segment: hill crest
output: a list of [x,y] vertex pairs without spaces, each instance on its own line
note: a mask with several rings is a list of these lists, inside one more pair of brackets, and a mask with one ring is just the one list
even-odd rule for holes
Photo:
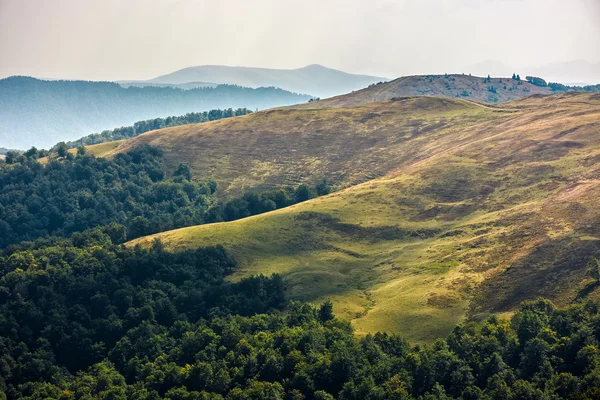
[[382,82],[354,92],[318,101],[292,106],[296,108],[321,108],[344,107],[388,100],[398,97],[427,96],[439,96],[463,99],[484,103],[495,104],[539,94],[549,95],[553,93],[550,88],[537,86],[525,81],[519,81],[509,78],[485,78],[461,74],[447,75],[422,75],[401,77],[387,82]]

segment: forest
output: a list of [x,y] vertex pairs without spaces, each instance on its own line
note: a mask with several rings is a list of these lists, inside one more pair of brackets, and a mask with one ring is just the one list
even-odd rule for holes
[[237,265],[220,246],[170,254],[159,240],[154,241],[150,249],[130,248],[112,243],[117,226],[108,226],[74,234],[68,239],[43,239],[17,245],[1,254],[0,265],[0,398],[15,399],[308,399],[380,400],[387,399],[485,399],[598,399],[600,395],[600,302],[586,301],[561,310],[545,299],[525,302],[509,321],[492,316],[479,323],[461,323],[446,338],[427,345],[411,345],[398,336],[381,333],[356,338],[349,323],[335,318],[330,301],[316,306],[285,300],[285,283],[278,275],[252,277],[230,284],[225,278]]
[[329,193],[330,188],[325,181],[257,193],[246,193],[239,197],[222,201],[218,196],[216,182],[193,177],[188,166],[183,164],[169,177],[165,172],[162,150],[145,145],[110,160],[87,154],[84,147],[79,148],[76,155],[64,152],[62,157],[54,158],[43,166],[38,160],[39,152],[34,148],[22,154],[10,153],[6,160],[0,162],[0,248],[23,241],[29,241],[50,235],[66,237],[73,233],[115,222],[124,225],[120,242],[142,236],[167,230],[210,222],[229,221],[277,209]]

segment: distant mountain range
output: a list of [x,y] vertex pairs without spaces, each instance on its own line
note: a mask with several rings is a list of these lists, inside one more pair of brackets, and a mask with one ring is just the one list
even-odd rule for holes
[[210,82],[220,84],[232,84],[250,87],[278,87],[292,92],[306,94],[324,98],[346,93],[366,87],[371,84],[388,80],[387,78],[372,76],[352,74],[314,64],[298,69],[275,69],[210,65],[189,67],[146,81],[136,81],[136,84],[164,84],[175,85],[186,84],[190,82]]
[[218,84],[209,82],[191,82],[179,84],[159,83],[155,83],[147,81],[117,81],[118,84],[125,88],[132,87],[169,87],[181,89],[185,90],[218,86]]
[[131,87],[125,88],[116,83],[108,82],[73,81],[51,81],[16,76],[0,80],[0,146],[9,148],[26,149],[32,146],[41,147],[49,147],[60,141],[74,140],[84,135],[121,126],[126,126],[140,120],[214,109],[238,108],[261,109],[306,102],[311,96],[297,94],[275,88],[250,88],[231,85],[223,85],[185,90],[169,87]]

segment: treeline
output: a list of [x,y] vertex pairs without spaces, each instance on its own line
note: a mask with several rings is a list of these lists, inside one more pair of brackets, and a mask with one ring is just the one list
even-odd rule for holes
[[[554,92],[566,92],[570,91],[585,92],[600,92],[600,85],[574,86],[570,86],[558,83],[552,82],[547,82],[543,78],[531,76],[527,76],[526,79],[528,82],[536,86],[543,87],[548,87]],[[515,79],[514,76],[513,74],[513,79]]]
[[0,399],[165,399],[261,400],[265,399],[418,400],[510,400],[597,399],[600,394],[600,302],[589,301],[560,310],[545,300],[527,301],[509,321],[491,317],[483,322],[458,325],[448,337],[427,345],[412,346],[399,336],[380,333],[357,338],[348,323],[335,318],[329,301],[318,307],[292,302],[284,310],[284,284],[278,276],[249,278],[236,283],[226,283],[224,278],[236,265],[221,248],[209,248],[175,254],[166,253],[158,240],[149,250],[116,246],[111,242],[112,228],[98,228],[64,240],[39,239],[37,243],[20,245],[0,257]]
[[11,149],[6,148],[4,147],[0,147],[0,155],[5,155],[9,152],[14,151],[18,152],[18,151]]
[[569,86],[558,83],[550,82],[548,85],[552,91],[557,92],[577,91],[590,92],[600,92],[600,84],[596,85],[589,85],[581,87],[579,86]]
[[205,122],[249,114],[254,112],[246,108],[241,108],[235,109],[229,108],[224,110],[218,109],[214,109],[209,111],[189,113],[182,116],[171,116],[164,118],[157,118],[136,122],[131,126],[116,128],[112,130],[105,130],[100,133],[94,133],[73,141],[61,142],[52,147],[49,151],[56,152],[61,147],[65,147],[69,149],[81,146],[96,144],[118,140],[128,139],[149,131],[169,127]]
[[5,161],[0,161],[0,248],[23,241],[30,241],[47,236],[68,236],[73,233],[114,222],[124,225],[121,241],[168,230],[210,222],[229,221],[273,210],[303,201],[330,192],[326,182],[321,182],[314,186],[305,185],[260,193],[248,193],[224,203],[219,202],[216,195],[217,184],[210,180],[194,180],[189,167],[183,163],[170,177],[166,175],[161,149],[145,146],[117,156],[110,160],[87,154],[81,146],[76,155],[60,150],[61,158],[52,158],[45,167],[36,160],[41,153],[33,148],[22,154],[10,152]]

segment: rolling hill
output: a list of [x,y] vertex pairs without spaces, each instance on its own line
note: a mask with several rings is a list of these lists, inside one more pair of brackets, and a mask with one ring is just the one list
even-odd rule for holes
[[219,108],[223,109],[244,107],[252,109],[261,109],[307,101],[311,97],[291,93],[280,89],[270,88],[261,88],[255,89],[229,85],[222,85],[214,87],[184,90],[167,87],[133,87],[125,88],[115,83],[105,82],[71,81],[48,81],[25,77],[11,77],[0,80],[0,146],[11,148],[26,149],[32,146],[49,147],[60,141],[74,140],[84,135],[120,126],[128,126],[139,120],[176,115]]
[[385,82],[354,92],[332,98],[306,104],[301,104],[293,107],[305,109],[344,107],[388,100],[393,98],[415,96],[442,96],[452,98],[463,98],[469,100],[493,104],[517,99],[537,94],[552,94],[550,88],[537,86],[525,81],[519,82],[510,78],[491,78],[488,82],[487,78],[465,75],[425,75],[421,76],[408,76]]
[[[475,122],[491,120],[511,113],[511,110],[495,109],[464,100],[423,97],[367,104],[356,107],[315,110],[281,109],[268,110],[241,117],[151,131],[119,144],[108,153],[102,148],[102,154],[109,156],[145,144],[161,147],[165,152],[165,160],[169,169],[174,170],[182,162],[187,162],[196,176],[213,178],[226,195],[237,195],[247,190],[261,190],[302,183],[313,183],[323,178],[338,187],[347,187],[384,175],[425,154],[429,145],[438,138],[451,138],[451,134],[460,126],[469,126]],[[445,140],[444,145],[451,145],[452,141]],[[96,153],[95,146],[88,149]]]
[[276,69],[222,66],[218,65],[192,66],[144,82],[148,84],[185,84],[189,82],[213,82],[223,84],[234,84],[249,87],[266,87],[273,86],[298,93],[303,93],[321,97],[330,97],[366,87],[371,84],[388,80],[385,78],[372,76],[351,74],[317,65],[311,65],[301,68],[288,70],[284,69]]
[[[293,173],[294,179],[335,176],[335,171],[348,171],[337,180],[344,190],[288,208],[232,222],[186,228],[143,238],[129,244],[149,245],[155,237],[161,238],[168,249],[177,250],[222,243],[242,265],[233,278],[277,272],[287,280],[292,298],[317,302],[331,298],[338,314],[351,320],[358,332],[392,331],[414,340],[429,341],[446,334],[456,324],[467,319],[480,319],[492,313],[511,313],[520,301],[543,295],[563,305],[585,296],[599,296],[597,285],[585,275],[588,258],[600,253],[600,211],[597,200],[600,193],[600,95],[575,93],[554,96],[535,96],[491,108],[463,100],[421,97],[329,110],[273,110],[235,119],[176,130],[149,132],[125,144],[150,142],[193,162],[195,170],[215,173],[232,187],[243,187],[237,180],[283,182]],[[244,142],[245,154],[240,145],[222,151],[224,141],[230,144]],[[280,121],[268,130],[257,129],[270,121]],[[191,151],[182,153],[176,142],[185,143]],[[288,164],[275,164],[277,151]],[[258,171],[266,172],[266,178],[258,178]]]

